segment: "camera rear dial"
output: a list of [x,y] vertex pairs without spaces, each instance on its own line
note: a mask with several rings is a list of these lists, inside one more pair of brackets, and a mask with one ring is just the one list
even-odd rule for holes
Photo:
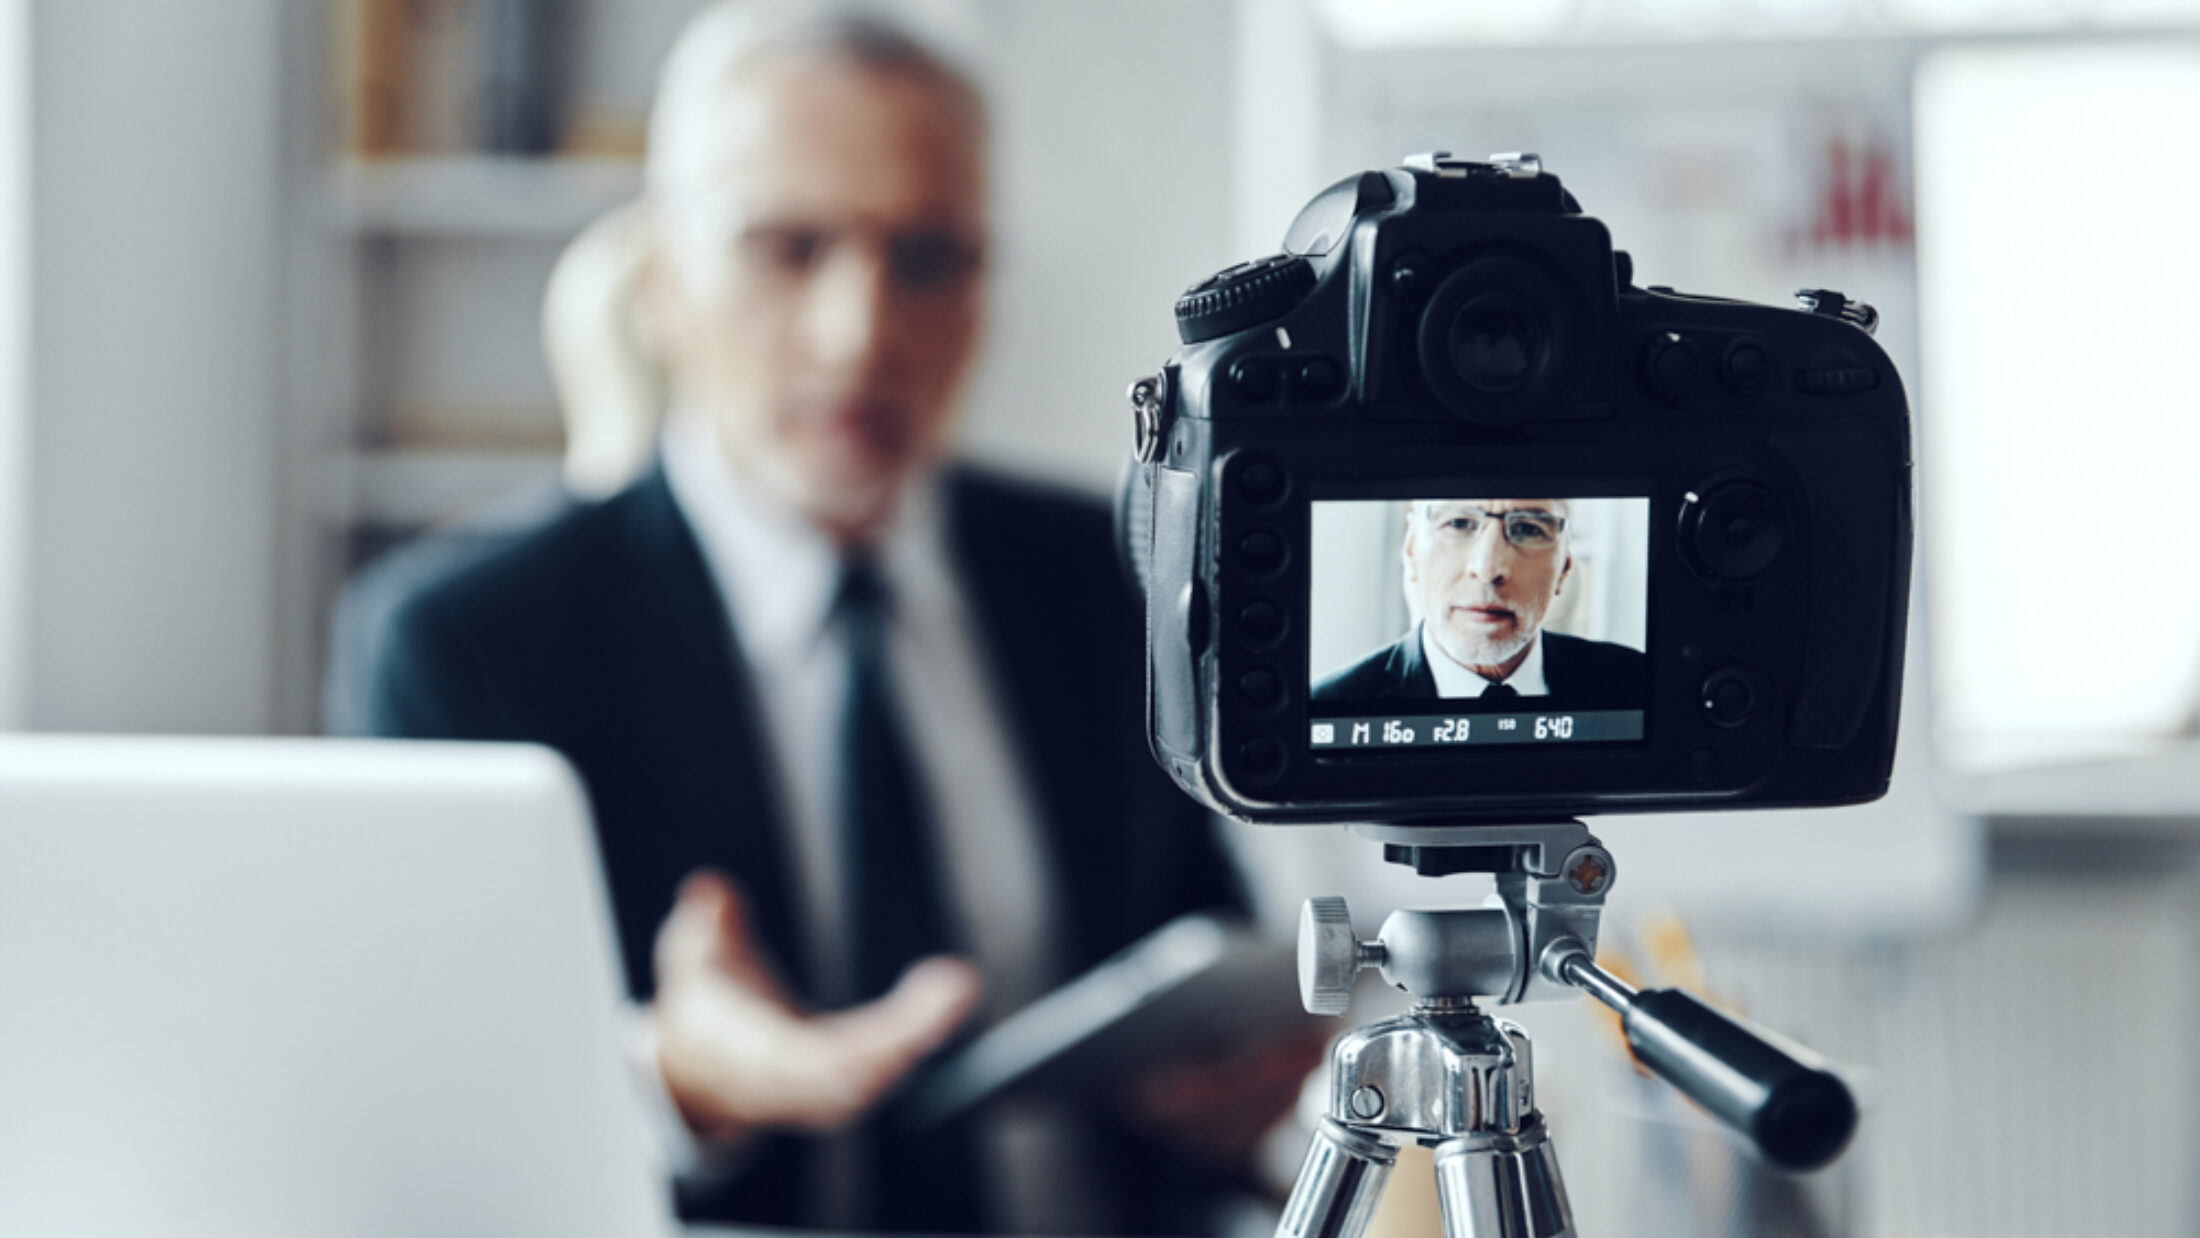
[[1681,553],[1709,579],[1735,581],[1753,578],[1765,572],[1779,559],[1790,538],[1790,520],[1784,504],[1768,486],[1747,480],[1728,480],[1688,493],[1681,512]]

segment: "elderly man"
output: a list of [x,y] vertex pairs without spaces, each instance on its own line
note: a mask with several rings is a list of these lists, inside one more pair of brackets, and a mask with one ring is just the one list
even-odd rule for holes
[[1494,704],[1529,697],[1534,708],[1641,709],[1647,689],[1645,654],[1625,646],[1544,631],[1542,624],[1573,570],[1565,499],[1425,499],[1409,502],[1401,553],[1406,590],[1420,619],[1412,632],[1318,682],[1312,696],[1323,701],[1393,701],[1473,698]]
[[[942,463],[953,411],[979,335],[988,235],[983,103],[964,71],[870,6],[721,4],[694,21],[668,62],[653,123],[647,188],[654,250],[638,310],[671,396],[658,467],[623,492],[516,532],[458,532],[378,563],[349,593],[338,621],[330,723],[344,733],[548,743],[573,761],[588,789],[638,1017],[640,1051],[694,1140],[681,1206],[689,1218],[932,1232],[1187,1231],[1195,1170],[1105,1105],[1024,1100],[945,1130],[908,1126],[892,1101],[903,1077],[958,1031],[1018,1006],[1182,912],[1240,901],[1209,822],[1159,774],[1145,750],[1139,615],[1113,564],[1109,523],[1099,506]],[[1220,1117],[1280,1113],[1297,1075],[1274,1069],[1217,1094],[1181,1125],[1197,1138]]]

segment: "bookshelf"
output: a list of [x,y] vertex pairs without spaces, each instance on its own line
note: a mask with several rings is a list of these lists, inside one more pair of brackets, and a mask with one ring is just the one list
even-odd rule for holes
[[314,90],[324,105],[317,173],[301,196],[325,273],[316,282],[327,320],[316,365],[329,374],[318,514],[345,549],[339,573],[383,545],[464,515],[503,494],[556,476],[562,433],[536,323],[543,291],[562,246],[600,215],[637,194],[641,185],[640,134],[655,62],[697,0],[564,0],[333,0],[321,14]]
[[[343,582],[367,560],[397,542],[486,511],[508,496],[540,494],[559,476],[563,434],[538,327],[543,293],[561,249],[592,220],[640,191],[642,128],[658,67],[676,32],[704,0],[326,0],[282,7],[265,60],[280,98],[274,279],[275,519],[268,723],[280,731],[316,730],[330,613]],[[549,70],[514,94],[513,76]],[[514,118],[513,99],[539,115]]]
[[326,186],[327,210],[337,228],[358,237],[400,237],[506,239],[527,238],[562,243],[599,215],[638,194],[642,181],[640,161],[630,157],[521,157],[471,154],[453,154],[381,159],[341,158],[331,167]]
[[[356,555],[458,518],[500,496],[554,479],[560,462],[558,419],[525,318],[563,245],[597,217],[636,196],[642,184],[641,161],[630,157],[526,157],[484,154],[442,154],[405,157],[338,158],[326,172],[322,206],[332,231],[355,250],[368,387],[385,391],[354,410],[352,444],[338,457],[336,497],[324,514],[352,534]],[[511,382],[479,384],[458,393],[440,392],[437,375],[379,370],[419,355],[400,319],[437,323],[434,334],[479,342]],[[461,307],[470,302],[446,294],[454,283],[492,288],[507,311],[483,316]],[[412,369],[448,370],[431,362]]]
[[519,493],[555,479],[561,458],[556,451],[523,449],[406,447],[389,449],[361,448],[345,454],[341,483],[331,489],[342,498],[331,514],[355,527],[399,531],[429,526],[449,519],[454,511],[471,510],[505,495]]
[[313,509],[347,550],[333,575],[351,569],[365,551],[464,515],[513,488],[555,476],[563,436],[537,326],[542,294],[561,248],[594,219],[640,192],[643,124],[657,66],[675,33],[704,0],[328,0],[305,18],[288,54],[303,71],[297,95],[313,97],[308,174],[294,199],[304,227],[313,329],[303,366],[321,409],[308,434],[321,444],[308,470],[322,482]]

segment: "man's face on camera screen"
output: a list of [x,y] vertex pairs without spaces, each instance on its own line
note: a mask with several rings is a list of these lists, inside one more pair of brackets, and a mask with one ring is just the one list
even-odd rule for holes
[[1566,530],[1567,503],[1556,499],[1447,499],[1414,501],[1410,504],[1403,550],[1405,583],[1435,644],[1451,659],[1492,679],[1508,674],[1530,647],[1572,567]]

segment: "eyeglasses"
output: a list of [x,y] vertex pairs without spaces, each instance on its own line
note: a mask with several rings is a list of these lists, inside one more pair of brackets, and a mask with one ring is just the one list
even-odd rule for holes
[[740,235],[741,245],[775,274],[790,279],[806,278],[825,262],[834,247],[855,244],[878,244],[884,267],[895,289],[918,294],[951,291],[968,286],[983,263],[979,245],[946,229],[921,228],[877,234],[792,223],[762,223],[750,227]]
[[1462,543],[1474,540],[1493,522],[1500,524],[1507,542],[1522,553],[1547,553],[1554,549],[1566,525],[1565,518],[1537,509],[1522,509],[1493,513],[1479,509],[1452,507],[1429,512],[1431,525],[1440,539]]

